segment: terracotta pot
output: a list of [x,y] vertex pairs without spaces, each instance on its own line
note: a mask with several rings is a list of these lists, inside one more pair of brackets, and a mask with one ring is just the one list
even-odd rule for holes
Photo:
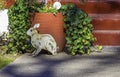
[[60,13],[59,13],[56,15],[55,15],[52,13],[35,13],[33,18],[30,20],[34,20],[32,22],[32,26],[37,23],[40,23],[40,27],[38,28],[38,32],[41,34],[51,34],[53,36],[57,43],[57,45],[59,48],[58,52],[61,52],[63,49],[65,45],[65,36],[64,29],[63,24],[64,26],[63,15]]
[[9,7],[15,3],[15,0],[6,0],[6,6],[5,4],[6,9],[11,8]]

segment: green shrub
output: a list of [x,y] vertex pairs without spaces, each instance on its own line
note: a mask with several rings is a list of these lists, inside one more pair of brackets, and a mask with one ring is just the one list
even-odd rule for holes
[[28,50],[31,46],[32,45],[28,44],[28,36],[26,35],[26,31],[28,30],[30,26],[29,15],[29,11],[27,3],[26,4],[25,0],[16,0],[15,4],[12,6],[11,7],[8,12],[9,20],[10,29],[9,40],[8,48],[8,52],[12,53],[16,52],[17,53],[23,53],[27,51],[27,48]]
[[64,18],[65,25],[64,26],[66,31],[64,32],[66,32],[67,48],[69,52],[73,55],[78,54],[90,54],[91,51],[90,48],[93,44],[94,40],[93,33],[92,35],[93,25],[89,22],[91,22],[91,18],[88,16],[86,12],[80,9],[75,5],[71,4],[66,4],[68,5],[63,5],[61,9],[61,10],[63,13],[65,17]]

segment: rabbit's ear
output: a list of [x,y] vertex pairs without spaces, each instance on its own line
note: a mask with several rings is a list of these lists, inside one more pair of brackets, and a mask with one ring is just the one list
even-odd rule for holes
[[40,26],[39,22],[38,24],[36,24],[35,23],[34,28],[38,28]]

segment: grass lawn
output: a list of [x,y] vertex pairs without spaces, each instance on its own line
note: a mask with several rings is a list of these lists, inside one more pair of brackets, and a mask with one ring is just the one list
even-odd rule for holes
[[1,69],[12,62],[18,57],[21,55],[18,55],[8,54],[2,55],[0,53],[0,69]]
[[1,69],[7,65],[15,60],[18,56],[19,55],[7,54],[2,55],[2,54],[6,49],[6,47],[4,46],[0,46],[0,69]]

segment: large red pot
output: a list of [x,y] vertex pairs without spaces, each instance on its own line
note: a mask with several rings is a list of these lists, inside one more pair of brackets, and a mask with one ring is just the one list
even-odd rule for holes
[[59,48],[58,52],[59,51],[60,53],[63,49],[65,45],[65,36],[64,29],[63,24],[64,26],[63,15],[60,13],[59,13],[55,15],[52,13],[35,13],[32,20],[32,26],[37,23],[40,23],[40,27],[38,28],[38,32],[41,34],[51,34],[53,36],[57,43],[57,45]]

